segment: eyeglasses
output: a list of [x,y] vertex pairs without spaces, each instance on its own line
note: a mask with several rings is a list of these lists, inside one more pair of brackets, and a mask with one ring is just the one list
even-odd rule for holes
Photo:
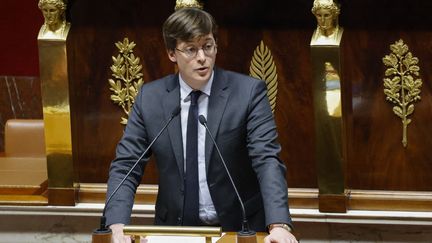
[[183,50],[176,48],[175,49],[183,53],[189,58],[195,58],[197,55],[199,50],[202,49],[205,55],[208,56],[214,54],[216,48],[216,44],[212,43],[209,43],[204,45],[200,48],[194,46],[190,46],[183,49]]

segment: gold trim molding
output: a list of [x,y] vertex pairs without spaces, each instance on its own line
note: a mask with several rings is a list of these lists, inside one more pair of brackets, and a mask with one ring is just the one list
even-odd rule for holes
[[113,102],[121,107],[126,115],[126,117],[121,117],[121,124],[126,125],[128,120],[129,112],[130,112],[136,96],[140,88],[144,82],[142,78],[143,74],[141,72],[143,66],[139,64],[141,59],[133,54],[133,48],[137,45],[133,42],[129,42],[127,37],[122,40],[124,41],[115,43],[120,52],[116,57],[112,55],[113,64],[111,67],[112,75],[115,79],[109,79],[110,89],[113,93],[110,98]]
[[[406,191],[370,190],[358,190],[350,189],[345,191],[348,202],[347,206],[349,210],[372,210],[395,211],[419,211],[432,212],[432,192]],[[318,209],[318,202],[319,192],[317,188],[289,188],[288,193],[291,208],[304,209]],[[106,198],[107,185],[104,183],[79,183],[79,203],[103,203]],[[158,191],[158,185],[146,184],[140,184],[138,188],[135,200],[135,204],[146,204],[153,205],[155,204]],[[350,217],[345,215],[340,214],[341,217]]]
[[250,76],[255,78],[260,79],[265,81],[267,86],[267,93],[271,106],[273,114],[275,109],[276,103],[277,90],[278,82],[277,77],[278,77],[275,63],[274,63],[272,54],[268,47],[261,41],[259,46],[255,49],[254,54],[251,61],[250,70]]
[[418,101],[421,99],[420,95],[422,83],[422,79],[418,78],[420,69],[418,65],[419,59],[413,56],[406,44],[401,39],[390,46],[391,53],[382,59],[384,64],[387,68],[385,72],[384,85],[384,93],[386,96],[386,100],[394,104],[393,109],[394,114],[395,114],[402,119],[403,129],[402,145],[406,148],[408,143],[407,138],[407,126],[413,121],[407,117],[414,112],[414,102]]

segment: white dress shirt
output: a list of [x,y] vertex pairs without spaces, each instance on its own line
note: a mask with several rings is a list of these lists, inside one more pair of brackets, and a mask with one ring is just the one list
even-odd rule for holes
[[[199,186],[199,219],[206,224],[215,224],[219,222],[209,190],[206,177],[205,158],[205,148],[206,128],[199,123],[198,126],[198,164]],[[184,170],[186,173],[186,143],[187,125],[190,103],[190,94],[193,90],[182,78],[179,74],[181,115],[182,139],[183,143],[184,165]],[[198,114],[207,117],[208,103],[214,76],[214,72],[213,72],[207,84],[201,89],[202,93],[198,100]]]

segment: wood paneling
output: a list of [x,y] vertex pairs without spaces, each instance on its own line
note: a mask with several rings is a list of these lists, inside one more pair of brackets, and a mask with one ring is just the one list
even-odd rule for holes
[[[114,43],[121,41],[126,37],[138,44],[134,51],[135,55],[141,58],[143,77],[144,81],[147,82],[161,76],[174,72],[174,67],[167,59],[159,26],[140,26],[147,21],[143,21],[153,16],[147,16],[143,13],[148,11],[143,3],[135,1],[112,1],[108,3],[104,1],[76,1],[71,10],[71,17],[74,24],[68,42],[68,51],[70,55],[69,64],[71,79],[71,110],[75,115],[72,120],[74,161],[76,165],[78,176],[81,182],[106,182],[110,163],[115,155],[115,147],[121,137],[124,126],[120,124],[120,117],[124,115],[120,107],[114,104],[110,100],[111,91],[109,89],[108,80],[111,76],[112,56],[117,56],[119,52]],[[150,163],[147,168],[144,183],[157,183],[157,177],[154,163]]]
[[[432,134],[432,126],[426,122],[432,119],[432,106],[431,88],[432,70],[428,67],[432,62],[432,50],[431,45],[432,33],[424,31],[386,31],[382,30],[362,31],[348,31],[345,34],[344,57],[345,61],[344,70],[344,79],[352,84],[352,98],[353,106],[352,110],[353,124],[352,136],[349,141],[351,148],[347,162],[347,172],[348,188],[361,189],[394,190],[416,190],[431,191],[432,187],[428,180],[432,172],[432,154],[429,150],[432,146],[432,138],[427,134]],[[408,127],[408,145],[406,149],[402,145],[402,126],[401,119],[391,112],[393,105],[385,100],[385,96],[383,92],[383,79],[385,69],[381,58],[390,53],[389,46],[401,38],[408,45],[413,55],[419,58],[420,73],[423,83],[420,102],[415,103],[415,113],[409,117],[413,120]]]
[[[345,29],[342,41],[342,78],[345,83],[344,90],[352,103],[351,107],[344,107],[345,143],[347,154],[345,158],[345,173],[347,189],[410,191],[431,191],[432,163],[432,137],[432,127],[429,123],[432,118],[432,68],[432,16],[430,12],[432,1],[416,0],[407,1],[399,0],[341,0],[342,8],[339,22]],[[161,24],[173,10],[175,1],[106,0],[70,0],[67,16],[73,24],[68,40],[74,161],[77,177],[81,183],[106,182],[110,162],[114,157],[115,147],[122,134],[123,126],[118,123],[123,111],[109,100],[110,92],[107,80],[110,76],[111,57],[119,52],[113,43],[127,37],[136,43],[135,54],[140,57],[146,82],[174,72],[175,68],[166,57],[161,32]],[[279,84],[275,116],[282,148],[281,157],[287,165],[288,185],[292,188],[317,188],[314,152],[314,121],[312,95],[312,83],[309,40],[317,23],[310,11],[313,1],[294,0],[287,3],[283,0],[240,0],[236,1],[204,1],[206,10],[213,14],[220,26],[217,66],[247,74],[254,49],[262,39],[272,52],[277,67]],[[393,114],[391,104],[385,100],[382,81],[385,69],[381,60],[383,56],[390,53],[389,45],[401,38],[408,45],[413,55],[419,58],[420,73],[423,81],[422,100],[415,104],[415,112],[411,117],[413,121],[408,127],[408,147],[404,149],[401,143],[402,129],[400,119]],[[5,4],[8,13],[0,18],[0,28],[3,33],[11,33],[10,28],[21,30],[1,41],[5,55],[0,74],[13,75],[37,75],[36,33],[42,23],[43,18],[34,1],[26,7],[9,0]],[[39,77],[0,76],[0,151],[3,151],[3,129],[5,121],[10,118],[42,118]],[[372,198],[354,197],[348,206],[356,208],[388,207],[391,198],[383,204],[368,191]],[[143,183],[157,183],[157,171],[153,162],[148,165]],[[429,208],[429,204],[422,203],[422,209]],[[301,198],[294,201],[303,204]],[[20,16],[19,21],[13,16]]]
[[[344,138],[347,154],[344,158],[347,188],[375,190],[432,190],[432,185],[426,180],[432,176],[432,156],[428,149],[432,147],[431,128],[427,121],[431,120],[431,70],[432,57],[430,28],[432,22],[430,1],[342,1],[340,23],[345,29],[342,41],[342,78],[345,83],[343,88],[352,106],[344,107],[345,134]],[[116,144],[121,137],[123,126],[118,123],[123,112],[109,100],[110,93],[107,81],[110,76],[111,56],[118,54],[114,43],[127,37],[136,43],[135,54],[140,57],[143,65],[144,80],[147,82],[174,72],[174,66],[166,57],[160,29],[165,18],[173,11],[174,1],[161,3],[131,0],[125,1],[77,0],[72,2],[70,15],[72,27],[68,43],[70,59],[71,89],[73,119],[74,157],[80,182],[90,183],[106,181],[110,162],[113,158]],[[314,152],[314,121],[312,95],[312,83],[309,41],[316,24],[311,11],[312,1],[291,1],[287,8],[284,1],[206,1],[206,9],[215,16],[220,25],[217,66],[247,74],[254,49],[262,39],[272,52],[277,67],[279,84],[275,115],[282,149],[281,157],[288,167],[287,178],[290,187],[307,188],[317,188]],[[385,68],[380,59],[390,52],[388,46],[400,38],[404,39],[415,56],[419,57],[423,82],[422,97],[412,117],[413,121],[408,128],[408,147],[404,149],[401,143],[402,128],[400,120],[391,111],[392,105],[385,100],[382,81]],[[157,183],[155,163],[150,163],[151,167],[147,169],[143,183]]]
[[[161,34],[161,23],[171,12],[168,5],[155,7],[155,3],[149,4],[148,8],[164,8],[163,17],[155,17],[161,21],[155,24],[152,14],[147,15],[139,11],[127,17],[129,22],[128,26],[123,26],[124,20],[111,9],[108,3],[96,12],[98,4],[78,1],[72,7],[71,17],[74,24],[68,42],[70,60],[72,111],[75,115],[73,119],[74,155],[81,183],[106,182],[110,162],[113,158],[116,144],[121,137],[123,126],[118,123],[123,112],[109,100],[110,93],[107,81],[110,75],[111,56],[118,54],[114,43],[127,37],[136,43],[135,54],[142,59],[144,77],[146,82],[174,72],[174,66],[166,56]],[[311,89],[308,83],[310,78],[308,48],[303,48],[304,43],[309,43],[310,33],[302,29],[296,30],[282,29],[268,30],[251,26],[235,26],[221,26],[219,36],[217,65],[224,68],[248,74],[253,52],[262,39],[272,52],[277,66],[279,80],[278,103],[275,115],[280,135],[280,141],[283,148],[281,156],[288,166],[288,178],[290,187],[316,187],[314,157],[310,150],[313,146],[313,117]],[[153,163],[149,163],[143,182],[148,183],[157,183],[157,177]],[[95,14],[89,16],[88,12],[93,8]],[[296,61],[295,56],[303,57]],[[100,26],[102,19],[105,26]],[[85,11],[77,11],[85,7]],[[300,137],[302,143],[298,143]]]

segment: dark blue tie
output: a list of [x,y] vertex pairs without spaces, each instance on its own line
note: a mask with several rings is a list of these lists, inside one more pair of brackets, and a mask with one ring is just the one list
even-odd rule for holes
[[200,224],[199,215],[199,195],[198,172],[198,102],[197,104],[198,99],[201,94],[201,91],[192,91],[190,95],[191,99],[191,102],[189,110],[187,127],[186,150],[186,166],[185,189],[184,214],[183,225],[195,226]]

